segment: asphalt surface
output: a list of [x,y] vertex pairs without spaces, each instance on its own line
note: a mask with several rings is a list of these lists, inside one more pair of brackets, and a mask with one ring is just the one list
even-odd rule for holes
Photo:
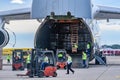
[[[92,64],[94,63],[94,61],[90,63],[93,63],[88,67],[90,68],[72,68],[76,71],[75,72],[74,74],[70,73],[69,75],[66,74],[66,70],[57,70],[57,72],[58,76],[56,77],[48,77],[40,78],[34,77],[36,78],[30,78],[27,76],[21,76],[23,77],[19,76],[19,77],[15,75],[20,74],[24,74],[26,73],[26,69],[25,71],[12,71],[12,68],[10,64],[3,65],[3,70],[0,70],[0,80],[120,80],[120,56],[114,56],[110,57],[111,56],[107,57],[108,66],[102,65],[96,65]],[[4,63],[7,61],[2,62]]]

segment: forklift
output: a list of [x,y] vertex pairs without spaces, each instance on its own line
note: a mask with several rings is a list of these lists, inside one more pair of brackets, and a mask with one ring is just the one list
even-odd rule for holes
[[[31,59],[31,63],[29,72],[26,73],[26,75],[28,75],[30,77],[38,76],[39,77],[45,77],[43,76],[47,77],[52,76],[52,77],[56,77],[57,75],[56,70],[57,70],[55,66],[55,59],[54,52],[51,50],[44,50],[36,49],[32,49]],[[43,62],[43,59],[45,55],[48,57],[48,62],[49,60],[48,64],[50,64],[46,66],[44,70],[41,69],[41,66]]]
[[24,63],[23,54],[23,50],[17,49],[15,50],[13,50],[12,57],[12,68],[13,72],[15,70],[24,70]]
[[[56,57],[57,63],[56,62],[57,69],[66,69],[66,64],[67,66],[66,62],[67,58],[66,55],[67,53],[65,49],[57,49],[56,53]],[[60,55],[60,56],[59,57],[59,55]]]

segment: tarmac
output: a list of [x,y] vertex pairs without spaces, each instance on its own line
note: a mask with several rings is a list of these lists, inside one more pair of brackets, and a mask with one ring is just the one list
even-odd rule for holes
[[0,70],[0,80],[120,80],[120,56],[108,56],[107,59],[108,66],[102,65],[96,65],[95,66],[94,61],[90,62],[89,68],[72,68],[76,71],[75,72],[74,74],[70,73],[69,75],[66,74],[66,70],[57,70],[57,75],[58,73],[57,77],[51,77],[37,78],[39,77],[30,78],[27,76],[15,76],[18,74],[24,74],[26,73],[26,69],[25,71],[12,71],[12,69],[11,64],[5,64],[6,62],[4,59],[3,64],[3,70]]

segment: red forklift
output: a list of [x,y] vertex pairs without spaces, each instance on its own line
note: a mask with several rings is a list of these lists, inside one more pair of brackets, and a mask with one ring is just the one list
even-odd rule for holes
[[56,54],[57,64],[56,62],[57,69],[66,69],[66,64],[67,66],[66,62],[67,58],[66,60],[66,54],[67,54],[66,50],[62,49],[57,49]]
[[[41,78],[42,77],[50,77],[48,76],[56,77],[57,75],[56,70],[57,70],[55,66],[55,59],[54,52],[51,50],[44,50],[36,49],[32,49],[31,60],[30,70],[25,74],[28,75],[30,77],[32,77],[37,76]],[[48,60],[48,64],[49,65],[45,66],[45,68],[43,71],[41,68],[42,62],[43,64],[43,59],[45,55],[47,56],[49,61]]]
[[23,54],[23,50],[17,49],[13,51],[12,56],[12,68],[13,72],[15,70],[24,70],[24,63]]

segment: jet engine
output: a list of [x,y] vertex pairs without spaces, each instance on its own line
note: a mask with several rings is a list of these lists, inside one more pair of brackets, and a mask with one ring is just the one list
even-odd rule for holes
[[1,21],[0,30],[0,48],[2,48],[6,46],[8,44],[9,40],[9,34],[8,33],[4,28],[5,21]]

